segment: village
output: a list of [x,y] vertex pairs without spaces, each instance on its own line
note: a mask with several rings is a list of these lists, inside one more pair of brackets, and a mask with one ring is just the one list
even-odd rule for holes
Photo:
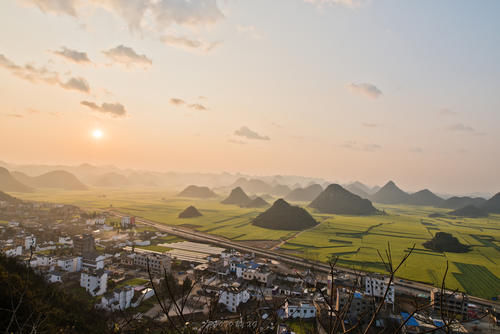
[[[299,267],[247,253],[183,239],[141,224],[132,216],[115,217],[111,212],[86,212],[73,205],[16,201],[0,201],[0,250],[8,257],[15,257],[26,263],[50,283],[60,285],[62,289],[85,290],[97,309],[112,313],[126,312],[140,318],[146,317],[159,322],[169,322],[172,318],[189,316],[201,326],[219,326],[251,319],[246,325],[276,327],[279,333],[298,332],[298,328],[327,333],[334,322],[340,319],[344,324],[365,326],[371,322],[374,329],[399,328],[406,333],[421,333],[446,325],[455,333],[490,332],[499,330],[498,310],[473,304],[465,294],[435,289],[428,296],[410,288],[397,289],[389,277],[377,274],[357,275],[332,268],[331,274],[316,272],[312,266]],[[159,300],[173,299],[166,309]],[[179,297],[183,305],[181,312],[175,305]],[[217,311],[217,318],[208,320],[213,309]],[[189,292],[180,288],[189,281]],[[429,307],[418,309],[418,303]]]

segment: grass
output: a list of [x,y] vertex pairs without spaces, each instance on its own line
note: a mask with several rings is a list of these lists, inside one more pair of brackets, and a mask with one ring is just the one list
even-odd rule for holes
[[149,282],[149,280],[140,278],[134,278],[122,282],[118,284],[117,284],[116,288],[121,288],[127,286],[138,286],[143,285]]
[[[416,249],[398,273],[398,277],[433,284],[438,284],[444,272],[447,260],[450,264],[446,284],[451,289],[458,289],[480,297],[490,298],[491,294],[483,288],[475,288],[472,283],[475,273],[481,272],[477,279],[479,285],[487,285],[500,276],[500,216],[496,215],[478,219],[428,218],[429,213],[445,213],[449,210],[427,207],[374,204],[377,208],[386,210],[387,215],[367,216],[352,216],[320,214],[307,208],[320,224],[312,229],[302,232],[281,246],[281,251],[313,260],[327,261],[331,256],[339,256],[339,265],[370,271],[384,271],[383,266],[377,254],[377,249],[383,253],[389,242],[395,262],[402,258],[415,243]],[[148,190],[140,189],[134,190],[92,189],[88,191],[39,191],[24,194],[18,193],[14,196],[24,199],[46,201],[72,204],[91,209],[104,209],[112,207],[126,213],[170,225],[184,226],[237,241],[258,240],[286,240],[297,232],[290,231],[271,230],[253,226],[250,221],[265,209],[249,209],[220,204],[221,198],[213,200],[203,200],[179,198],[172,191]],[[471,246],[471,251],[463,254],[449,253],[437,253],[425,249],[422,244],[440,231],[451,233],[463,243]],[[178,214],[190,205],[195,205],[204,216],[190,219],[178,219]],[[163,242],[175,242],[180,240],[173,236],[159,239]],[[299,205],[306,206],[307,202]]]

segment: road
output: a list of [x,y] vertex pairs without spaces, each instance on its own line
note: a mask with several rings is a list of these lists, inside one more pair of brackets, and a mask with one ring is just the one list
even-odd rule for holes
[[[314,268],[314,270],[329,274],[331,269],[329,265],[320,262],[308,260],[285,254],[278,253],[274,250],[266,250],[241,244],[221,237],[212,235],[198,231],[191,230],[183,227],[171,226],[138,217],[136,217],[136,222],[146,225],[154,227],[161,231],[184,238],[188,240],[214,244],[223,247],[257,255],[267,258],[272,259],[290,264],[308,268]],[[418,292],[429,294],[436,287],[426,284],[405,280],[399,280],[394,282],[396,292],[408,291],[408,289]],[[495,307],[499,308],[500,304],[492,301],[476,297],[469,296],[469,301],[480,306],[491,307]],[[347,268],[335,266],[335,270],[343,272],[363,276],[370,273]],[[109,212],[119,217],[128,216],[128,215],[115,210],[110,210]]]

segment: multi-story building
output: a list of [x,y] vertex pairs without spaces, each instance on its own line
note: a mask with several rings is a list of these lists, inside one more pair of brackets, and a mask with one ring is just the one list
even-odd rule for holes
[[133,287],[129,286],[122,287],[124,288],[114,290],[113,292],[108,293],[103,296],[100,302],[96,307],[104,309],[111,311],[120,310],[122,311],[130,307],[131,307],[131,303],[134,296],[135,291]]
[[[346,312],[347,318],[355,318],[357,319],[361,318],[365,315],[372,315],[375,309],[375,304],[374,297],[360,292],[354,292],[343,289],[337,288],[336,293],[336,301],[335,310],[338,312],[342,311]],[[350,307],[347,309],[345,308]]]
[[236,312],[237,308],[240,304],[245,303],[250,299],[250,295],[247,289],[236,286],[232,286],[228,287],[223,287],[220,292],[219,297],[219,303],[225,305],[226,309],[230,312]]
[[25,239],[25,249],[28,250],[32,249],[35,250],[36,248],[36,237],[33,235],[29,236],[26,236]]
[[134,253],[128,254],[123,254],[121,258],[121,263],[123,264],[134,265],[146,270],[148,269],[148,264],[150,269],[153,274],[161,274],[165,271],[170,273],[171,267],[171,258],[169,255],[156,252],[152,252],[136,249]]
[[108,276],[107,272],[102,269],[97,270],[86,270],[82,271],[80,278],[80,286],[85,288],[87,292],[89,292],[93,296],[103,295],[107,289],[107,280]]
[[441,294],[441,289],[436,288],[431,291],[431,303],[433,308],[436,312],[443,313],[450,316],[455,315],[461,316],[463,319],[467,318],[468,310],[468,306],[469,300],[467,295],[450,291],[445,291],[444,295]]
[[275,274],[264,267],[260,267],[257,269],[249,269],[243,270],[242,277],[244,280],[251,281],[255,280],[260,283],[264,284],[266,286],[270,286],[274,280],[275,276]]
[[91,253],[95,252],[96,248],[95,247],[95,241],[94,237],[90,234],[84,234],[82,235],[78,235],[73,238],[73,241],[74,253],[78,255],[82,255],[87,253]]
[[82,257],[77,256],[79,257],[62,257],[57,260],[57,266],[62,270],[69,272],[79,272],[82,268]]
[[302,319],[315,318],[316,316],[316,308],[313,304],[301,301],[294,301],[286,300],[284,307],[285,314],[285,318],[298,318]]
[[128,228],[134,226],[135,226],[135,217],[131,216],[133,217],[127,216],[125,216],[121,218],[121,227],[124,228]]
[[82,264],[83,268],[94,269],[96,270],[105,268],[104,267],[104,261],[105,257],[104,255],[100,255],[96,253],[85,253],[82,258]]
[[379,298],[383,298],[387,290],[387,294],[385,300],[387,303],[394,304],[395,298],[395,294],[394,285],[392,281],[389,287],[389,278],[379,277],[373,277],[367,276],[364,278],[365,286],[365,292],[367,295]]

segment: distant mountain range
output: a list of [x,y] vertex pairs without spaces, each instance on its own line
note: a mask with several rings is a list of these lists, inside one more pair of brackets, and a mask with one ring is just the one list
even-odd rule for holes
[[318,223],[306,210],[300,207],[291,205],[282,199],[277,199],[270,208],[255,218],[252,223],[257,226],[270,229],[283,230],[304,230],[316,226]]
[[316,209],[322,213],[356,215],[369,215],[379,213],[368,199],[364,199],[357,195],[350,192],[337,184],[331,184],[310,203],[309,206]]
[[453,216],[468,218],[476,218],[485,217],[489,216],[487,211],[477,207],[473,205],[467,205],[466,207],[460,208],[448,213],[448,215]]
[[210,198],[217,197],[217,195],[209,188],[205,186],[201,186],[191,185],[187,187],[177,195],[178,197],[199,198]]
[[8,170],[2,167],[0,167],[0,191],[9,192],[30,192],[34,189],[20,182],[15,178],[14,178]]
[[1,191],[0,192],[0,201],[5,202],[12,203],[16,203],[20,202],[20,200]]
[[309,202],[313,200],[323,191],[323,187],[321,185],[317,184],[313,184],[303,188],[297,188],[293,190],[287,195],[285,197],[286,200],[291,201]]
[[87,186],[82,183],[78,178],[69,172],[57,170],[58,171],[51,171],[35,177],[29,176],[24,173],[15,171],[10,174],[20,182],[30,187],[35,188],[50,188],[66,190],[88,190]]

